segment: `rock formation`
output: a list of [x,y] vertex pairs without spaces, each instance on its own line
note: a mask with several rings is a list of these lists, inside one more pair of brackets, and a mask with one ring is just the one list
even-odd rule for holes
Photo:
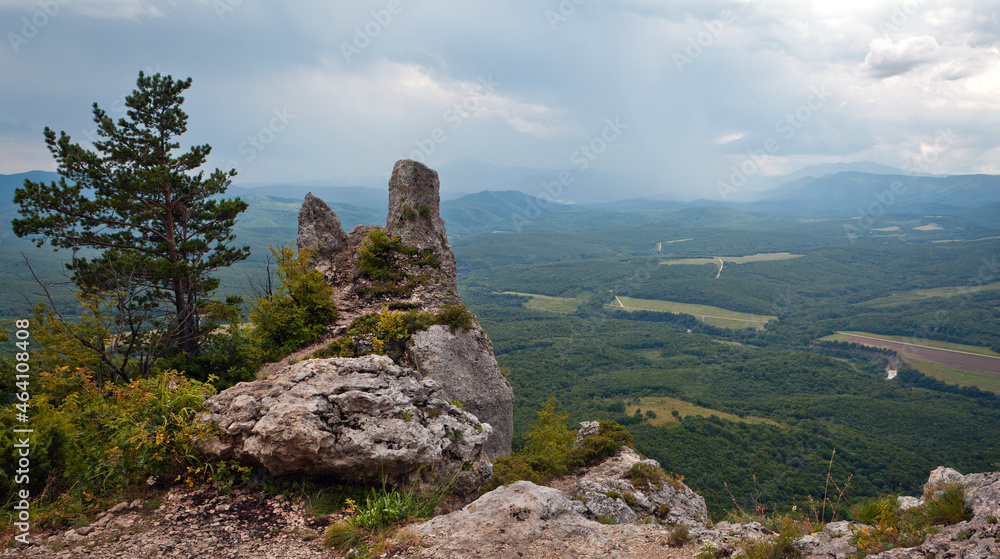
[[[965,486],[965,502],[972,509],[973,517],[969,520],[946,526],[928,536],[921,545],[910,548],[895,549],[867,556],[871,559],[918,559],[951,557],[966,559],[992,559],[1000,556],[1000,472],[963,475],[951,468],[939,467],[931,472],[922,497],[900,497],[901,506],[905,503],[907,508],[923,504],[924,498],[949,483],[959,483]],[[797,541],[796,549],[803,554],[803,559],[845,559],[857,549],[849,543],[852,536],[851,526],[864,527],[847,521],[827,524],[822,533],[806,535]]]
[[[335,289],[334,298],[340,312],[325,345],[348,336],[354,320],[382,312],[389,308],[436,312],[448,305],[462,305],[457,290],[456,262],[446,235],[444,221],[440,218],[439,180],[436,172],[417,161],[403,160],[396,163],[389,184],[389,210],[384,233],[396,238],[415,255],[394,254],[390,263],[398,269],[397,284],[406,287],[394,290],[378,284],[361,269],[359,251],[377,228],[357,226],[345,235],[334,212],[324,202],[308,195],[299,214],[299,246],[318,246],[313,263]],[[493,428],[485,449],[490,458],[510,453],[513,427],[513,393],[509,384],[499,371],[490,341],[473,315],[469,328],[449,328],[438,325],[414,334],[400,364],[411,367],[439,382],[442,397],[449,401],[460,401],[465,409]],[[313,354],[323,355],[322,346],[313,349]]]
[[435,171],[418,162],[410,160],[400,160],[395,164],[389,184],[389,197],[386,230],[389,235],[398,235],[405,245],[433,251],[441,260],[442,277],[447,289],[457,289],[456,264],[446,233],[444,220],[440,216],[440,185],[438,175]]
[[310,249],[314,251],[313,259],[314,263],[329,261],[347,245],[347,236],[343,230],[339,219],[325,202],[308,193],[298,215],[298,228],[297,245],[299,250]]
[[483,448],[492,428],[442,398],[440,384],[410,369],[401,368],[384,355],[355,358],[314,359],[292,365],[264,380],[240,384],[206,400],[207,417],[221,431],[215,439],[201,443],[201,450],[212,458],[248,461],[264,467],[273,475],[301,472],[328,474],[351,480],[377,482],[387,478],[394,485],[433,482],[461,472],[456,488],[461,501],[474,497],[493,472]]
[[667,477],[661,481],[647,482],[640,476],[629,475],[637,471],[663,473],[659,463],[651,459],[642,459],[640,455],[630,448],[622,447],[615,456],[585,470],[580,478],[568,488],[567,492],[572,495],[578,511],[593,520],[612,519],[619,524],[629,524],[650,520],[672,525],[685,525],[693,528],[704,527],[709,518],[705,500],[675,477]]

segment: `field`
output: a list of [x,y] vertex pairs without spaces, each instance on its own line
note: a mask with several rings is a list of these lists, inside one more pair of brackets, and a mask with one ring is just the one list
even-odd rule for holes
[[646,310],[664,312],[671,312],[677,314],[690,314],[700,319],[707,324],[718,327],[739,329],[750,327],[761,329],[769,320],[776,320],[777,316],[763,315],[755,315],[733,311],[713,306],[682,303],[669,301],[641,299],[621,296],[615,298],[620,307],[629,310]]
[[567,314],[572,313],[577,311],[581,302],[577,299],[571,298],[556,297],[529,293],[511,292],[503,292],[507,294],[517,295],[532,298],[529,302],[525,303],[525,307],[529,309]]
[[821,339],[835,341],[848,341],[879,348],[892,349],[908,364],[922,373],[942,381],[967,386],[974,386],[983,390],[1000,393],[1000,357],[995,357],[993,352],[985,348],[930,340],[908,339],[918,344],[904,342],[902,337],[874,335],[861,332],[842,332]]
[[963,344],[954,343],[918,338],[878,334],[874,334],[866,332],[850,331],[841,331],[836,334],[823,339],[830,339],[836,341],[857,341],[855,340],[847,339],[852,336],[899,343],[912,346],[921,346],[956,352],[970,353],[994,357],[1000,357],[999,354],[987,348]]
[[908,358],[907,363],[921,372],[943,382],[965,386],[974,386],[982,390],[1000,394],[1000,377],[990,376],[953,369],[942,364],[929,361]]
[[[748,416],[741,417],[736,415],[699,406],[687,401],[669,397],[644,397],[639,399],[639,405],[626,405],[626,414],[631,415],[638,409],[644,414],[648,411],[653,411],[657,417],[648,420],[651,425],[660,425],[681,423],[681,418],[694,416],[703,417],[716,416],[729,421],[756,424],[765,424],[780,426],[778,422],[760,417]],[[674,411],[678,411],[678,417],[673,416]]]
[[804,255],[783,252],[775,253],[760,253],[752,255],[736,257],[730,256],[699,258],[674,259],[662,261],[661,264],[668,265],[699,265],[716,263],[720,259],[726,263],[739,264],[758,262],[784,260],[798,258]]
[[967,297],[977,293],[1000,290],[1000,282],[981,285],[953,286],[905,291],[894,293],[890,296],[873,299],[866,303],[873,305],[896,305],[906,303],[917,302],[928,299],[940,298]]

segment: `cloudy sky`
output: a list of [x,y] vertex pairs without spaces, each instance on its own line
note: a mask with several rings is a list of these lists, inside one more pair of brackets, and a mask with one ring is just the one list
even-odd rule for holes
[[238,182],[276,182],[384,174],[399,158],[417,158],[432,166],[467,157],[497,165],[633,173],[662,193],[686,197],[718,197],[718,183],[731,181],[738,170],[752,176],[787,173],[809,164],[866,160],[933,173],[1000,173],[1000,1],[760,0],[516,0],[475,2],[452,0],[299,0],[279,3],[256,0],[0,0],[0,24],[6,40],[0,47],[0,174],[55,168],[41,138],[44,126],[65,131],[83,143],[93,133],[90,106],[96,102],[114,116],[123,116],[122,98],[133,89],[139,70],[194,78],[184,106],[191,119],[183,144],[212,144],[211,167],[238,167]]

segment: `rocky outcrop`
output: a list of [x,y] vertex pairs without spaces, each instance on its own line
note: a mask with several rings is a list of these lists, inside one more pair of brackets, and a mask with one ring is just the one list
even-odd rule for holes
[[299,250],[310,249],[314,251],[313,258],[313,264],[332,261],[335,256],[343,250],[347,243],[347,237],[335,212],[323,201],[308,193],[298,215],[298,225],[297,246]]
[[[448,305],[461,305],[457,291],[456,262],[447,238],[444,221],[440,217],[439,180],[436,172],[417,161],[404,160],[396,163],[389,185],[389,208],[385,233],[399,239],[404,246],[419,251],[416,257],[393,256],[390,261],[408,286],[395,292],[374,288],[374,280],[360,268],[359,251],[376,227],[359,225],[345,235],[334,212],[324,202],[308,195],[299,214],[299,246],[318,246],[313,263],[334,289],[334,298],[339,311],[337,322],[330,325],[329,335],[322,343],[329,345],[349,334],[351,325],[356,319],[392,308],[412,309],[433,313]],[[489,458],[510,454],[513,428],[513,393],[510,385],[499,371],[491,342],[473,316],[468,328],[433,327],[412,336],[404,358],[397,364],[413,368],[440,384],[440,396],[447,401],[460,401],[465,409],[493,428],[485,447]],[[310,354],[323,354],[322,345],[310,349]],[[370,349],[374,344],[361,344]]]
[[442,398],[440,384],[410,369],[402,368],[383,355],[355,358],[313,359],[294,364],[264,380],[239,384],[206,400],[206,420],[219,426],[218,437],[199,443],[202,451],[211,458],[240,460],[258,464],[274,475],[301,472],[327,474],[354,481],[378,482],[384,479],[395,485],[433,483],[454,475],[458,476],[455,493],[460,500],[470,500],[490,477],[493,469],[483,450],[492,428]]
[[942,484],[958,482],[965,485],[965,499],[974,514],[972,519],[942,528],[938,533],[929,535],[921,546],[905,549],[896,549],[869,556],[873,559],[924,559],[928,557],[970,559],[991,559],[1000,557],[1000,488],[1000,472],[963,475],[953,469],[941,467],[933,471],[925,487],[925,496],[941,488]]
[[509,385],[500,372],[495,358],[491,340],[479,329],[451,331],[447,326],[436,325],[413,336],[409,348],[409,354],[415,366],[422,374],[439,382],[448,399],[461,401],[465,409],[493,428],[493,432],[486,445],[487,454],[492,457],[509,453],[512,443],[513,421],[513,396]]
[[421,249],[428,249],[439,255],[441,262],[442,278],[447,289],[457,289],[456,262],[446,233],[444,220],[440,216],[440,185],[437,172],[418,162],[411,160],[400,160],[394,166],[393,173],[389,183],[389,200],[386,230],[388,234],[399,236],[404,244]]
[[[965,501],[974,514],[972,519],[952,525],[940,527],[939,531],[928,536],[921,545],[910,548],[889,550],[878,554],[868,555],[869,559],[925,559],[929,557],[968,559],[991,559],[1000,557],[1000,476],[999,472],[964,475],[950,468],[940,467],[931,472],[922,497],[901,497],[899,502],[907,508],[922,505],[926,497],[930,496],[948,484],[959,483],[965,485]],[[803,559],[843,559],[856,550],[850,543],[853,533],[850,528],[863,526],[846,522],[829,523],[821,533],[804,536],[796,542],[796,549],[803,554]]]
[[670,525],[683,525],[693,528],[704,527],[709,519],[705,499],[686,486],[678,477],[665,474],[657,461],[643,458],[629,447],[622,447],[614,456],[584,470],[582,474],[566,491],[574,498],[574,504],[580,512],[589,518],[597,520],[612,520],[619,524],[629,524],[644,521],[655,521]]
[[846,521],[828,523],[821,531],[803,536],[796,542],[795,547],[805,558],[818,559],[847,559],[852,553],[856,552],[856,548],[850,544],[850,539],[853,533],[852,528],[858,528],[858,524]]
[[685,559],[692,557],[693,545],[673,547],[669,528],[658,525],[607,525],[588,519],[578,511],[571,500],[558,489],[539,486],[527,481],[521,481],[492,491],[459,511],[435,518],[417,527],[416,531],[423,536],[422,550],[406,556],[426,559],[529,558],[589,559],[606,558],[628,559],[639,558]]

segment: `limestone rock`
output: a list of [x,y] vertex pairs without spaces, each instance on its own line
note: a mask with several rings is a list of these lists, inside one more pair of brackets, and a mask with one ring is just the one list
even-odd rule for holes
[[442,398],[441,384],[410,369],[402,368],[383,355],[357,358],[313,359],[294,364],[263,380],[239,384],[205,400],[206,413],[203,419],[215,423],[221,432],[216,439],[200,443],[201,450],[212,458],[235,459],[261,465],[274,475],[304,472],[328,474],[350,480],[377,482],[384,477],[394,484],[426,483],[460,471],[456,490],[462,499],[473,497],[493,473],[483,448],[492,428]]
[[[941,528],[940,532],[928,536],[922,544],[912,548],[896,549],[869,556],[870,559],[925,559],[929,557],[951,557],[965,559],[992,559],[1000,556],[1000,525],[996,519],[1000,514],[1000,472],[963,475],[950,468],[941,467],[932,471],[925,487],[925,495],[932,494],[948,483],[961,483],[965,485],[965,500],[973,512],[973,519]],[[826,556],[808,554],[805,559],[826,559]]]
[[311,246],[314,250],[313,263],[331,261],[347,244],[347,235],[343,229],[340,221],[333,210],[322,200],[308,193],[298,214],[298,228],[297,245],[300,250]]
[[500,372],[490,339],[479,329],[468,330],[458,329],[453,333],[447,326],[436,325],[414,335],[409,345],[409,353],[417,369],[424,375],[439,382],[446,399],[462,401],[464,409],[492,427],[492,432],[486,444],[486,452],[491,459],[497,456],[509,454],[512,442],[513,426],[513,393],[510,385]]
[[565,558],[586,557],[612,557],[621,556],[624,547],[602,533],[600,524],[586,518],[577,512],[568,498],[561,492],[552,488],[539,486],[527,481],[520,481],[487,493],[471,504],[451,514],[437,517],[417,527],[417,532],[425,537],[422,557],[433,558],[556,557]]
[[[440,214],[439,180],[436,172],[417,161],[404,160],[396,162],[389,186],[389,209],[385,233],[398,237],[404,246],[433,252],[434,257],[396,254],[390,262],[406,278],[406,288],[395,292],[383,288],[373,289],[375,282],[361,270],[359,251],[375,226],[357,226],[345,235],[335,214],[325,203],[308,194],[299,215],[299,246],[319,246],[312,265],[324,274],[334,291],[333,298],[339,312],[335,323],[329,326],[329,335],[315,346],[301,350],[294,357],[312,356],[348,333],[351,325],[358,318],[382,312],[388,308],[409,309],[435,313],[446,305],[462,305],[457,290],[456,264]],[[441,390],[439,397],[446,401],[460,400],[465,409],[492,427],[486,446],[487,457],[492,458],[510,453],[513,427],[513,391],[497,366],[491,342],[473,316],[471,328],[452,331],[441,325],[412,335],[405,357],[398,365],[415,368],[423,375],[438,381]],[[353,340],[357,354],[370,352],[375,345],[366,340]],[[283,365],[275,363],[264,366],[262,373],[275,372]],[[338,355],[339,351],[320,356]]]
[[586,469],[580,479],[570,486],[568,492],[582,504],[582,512],[591,519],[612,518],[618,523],[635,523],[648,518],[671,525],[685,525],[695,528],[704,527],[709,519],[705,499],[678,480],[666,480],[658,484],[643,485],[637,482],[638,488],[626,475],[634,465],[639,464],[660,470],[659,462],[651,459],[643,459],[631,448],[623,447],[614,456]]
[[846,521],[830,522],[819,532],[805,535],[797,540],[795,547],[803,556],[812,559],[845,559],[857,549],[848,542],[852,535],[851,527],[860,525]]
[[404,244],[421,249],[430,249],[441,258],[441,265],[445,278],[450,280],[449,288],[457,289],[456,264],[446,232],[444,222],[440,215],[440,185],[437,172],[416,161],[410,160],[400,160],[395,164],[389,184],[389,203],[386,230],[389,235],[398,235]]

